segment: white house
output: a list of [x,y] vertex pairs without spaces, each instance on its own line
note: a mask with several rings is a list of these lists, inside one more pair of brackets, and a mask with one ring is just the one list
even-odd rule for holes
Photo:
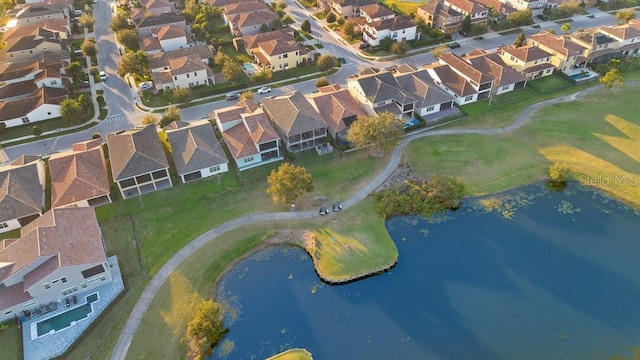
[[0,233],[7,232],[22,227],[42,214],[44,206],[45,172],[44,163],[40,157],[32,156],[23,156],[6,166],[0,167]]
[[42,87],[26,97],[10,101],[0,102],[0,122],[4,122],[7,128],[45,120],[55,118],[60,116],[60,102],[68,97],[69,93],[66,89],[62,89],[47,87]]
[[214,56],[210,48],[205,45],[199,45],[172,51],[167,51],[150,55],[150,60],[151,76],[156,89],[167,89],[191,87],[201,85],[210,85],[214,83],[214,73],[208,65],[210,60]]
[[398,16],[382,20],[364,24],[363,41],[372,46],[379,46],[381,40],[387,37],[391,38],[396,42],[400,42],[403,40],[415,40],[420,38],[420,34],[417,30],[417,27],[409,17],[405,16]]

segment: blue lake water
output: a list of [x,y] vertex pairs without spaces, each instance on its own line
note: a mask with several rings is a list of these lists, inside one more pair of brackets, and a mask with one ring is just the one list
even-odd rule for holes
[[227,359],[262,359],[292,347],[307,348],[316,359],[604,359],[616,355],[631,357],[632,349],[640,344],[640,216],[634,212],[600,194],[573,186],[563,192],[547,192],[543,186],[531,186],[499,195],[502,202],[498,211],[487,212],[478,199],[470,199],[456,212],[448,213],[446,221],[430,222],[414,217],[393,218],[386,225],[399,250],[399,263],[390,272],[343,286],[325,285],[317,278],[311,261],[304,251],[294,248],[274,248],[261,251],[242,261],[227,274],[218,287],[218,301],[228,302],[234,310],[227,320],[230,331],[225,338],[235,344]]

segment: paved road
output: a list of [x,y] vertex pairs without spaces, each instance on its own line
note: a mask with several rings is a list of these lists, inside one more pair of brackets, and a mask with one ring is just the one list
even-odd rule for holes
[[[111,356],[111,360],[124,360],[131,342],[135,335],[144,315],[158,291],[174,270],[189,257],[208,243],[216,240],[219,235],[249,224],[296,219],[305,219],[320,216],[316,211],[305,211],[307,212],[265,213],[249,215],[229,221],[210,230],[188,244],[173,256],[158,272],[147,286],[134,307],[122,331]],[[509,133],[523,126],[531,116],[539,109],[555,104],[574,100],[578,97],[586,95],[602,88],[601,84],[582,91],[566,96],[537,103],[524,110],[512,124],[501,128],[487,129],[458,129],[426,130],[422,132],[412,134],[403,139],[393,151],[389,162],[385,168],[370,182],[342,203],[344,209],[352,207],[378,188],[391,176],[401,162],[404,151],[409,143],[414,140],[426,137],[467,134],[494,135]]]

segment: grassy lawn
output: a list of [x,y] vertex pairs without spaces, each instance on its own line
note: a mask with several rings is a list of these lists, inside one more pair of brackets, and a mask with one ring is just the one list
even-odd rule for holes
[[[569,164],[579,182],[582,176],[592,177],[597,175],[610,176],[640,174],[640,163],[631,154],[637,154],[640,131],[626,122],[638,123],[637,108],[628,105],[635,97],[640,88],[639,84],[628,84],[623,87],[607,91],[601,90],[587,97],[572,102],[555,105],[536,112],[528,124],[511,134],[499,136],[466,135],[422,139],[410,144],[404,157],[422,176],[437,173],[460,177],[464,180],[470,193],[477,194],[496,192],[547,178],[548,166],[556,160]],[[622,197],[631,202],[640,203],[638,186],[627,186],[622,189],[604,185],[599,187],[608,192]]]
[[297,348],[295,349],[291,349],[281,353],[273,356],[266,360],[312,360],[312,354],[307,351],[308,350],[302,349]]
[[412,13],[414,14],[417,13],[417,8],[423,3],[419,2],[404,1],[390,0],[383,0],[382,2],[386,5],[392,10],[398,12],[403,15],[408,15]]
[[[275,230],[296,229],[309,229],[317,233],[335,233],[338,239],[337,243],[326,244],[324,239],[318,250],[322,252],[322,267],[333,271],[352,272],[357,273],[393,263],[397,257],[397,251],[384,226],[384,220],[374,212],[370,198],[355,207],[330,216],[308,220],[290,221],[249,225],[237,230],[219,236],[183,263],[178,268],[164,284],[142,320],[141,327],[132,341],[128,358],[167,358],[174,359],[183,357],[185,350],[180,340],[185,330],[192,306],[202,299],[214,296],[214,284],[219,275],[235,260],[257,248],[268,246],[266,241]],[[345,243],[350,245],[348,249],[344,247]],[[334,216],[339,221],[333,222]],[[162,342],[162,347],[155,346]]]
[[553,92],[572,87],[572,84],[567,81],[563,78],[555,74],[548,76],[544,77],[531,81],[527,81],[527,87],[531,88],[535,91],[540,94],[545,94]]
[[6,357],[6,359],[21,359],[22,351],[21,337],[20,333],[21,331],[14,323],[10,323],[10,326],[6,329],[0,331],[0,348],[3,352],[3,358],[8,355],[11,357]]

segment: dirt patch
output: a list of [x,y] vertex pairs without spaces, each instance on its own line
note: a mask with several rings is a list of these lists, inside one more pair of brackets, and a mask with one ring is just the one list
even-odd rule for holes
[[410,165],[403,163],[401,163],[394,172],[376,191],[386,190],[392,188],[397,184],[402,182],[406,180],[410,180],[418,182],[424,181],[424,179],[417,175]]
[[374,157],[380,158],[384,157],[385,153],[384,151],[378,148],[376,148],[371,150],[370,151],[370,155]]
[[307,238],[313,235],[311,231],[307,230],[277,230],[264,241],[268,245],[277,245],[290,244],[302,246],[304,247]]

